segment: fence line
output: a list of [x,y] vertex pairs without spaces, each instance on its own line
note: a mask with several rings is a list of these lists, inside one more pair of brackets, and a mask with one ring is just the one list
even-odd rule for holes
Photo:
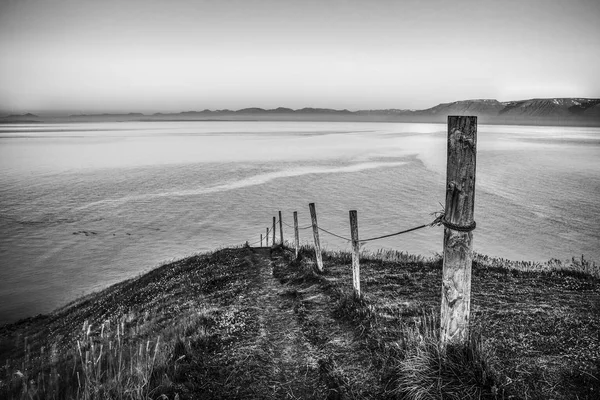
[[[449,342],[465,342],[468,338],[470,306],[472,251],[472,232],[475,228],[474,213],[475,169],[477,134],[477,117],[469,116],[448,116],[446,199],[442,212],[433,213],[436,217],[433,222],[393,233],[360,240],[358,234],[357,210],[350,210],[350,230],[352,238],[345,237],[318,226],[315,204],[310,202],[311,225],[299,228],[297,222],[297,212],[294,212],[294,227],[283,222],[281,211],[279,211],[280,241],[284,245],[282,223],[294,229],[296,253],[298,258],[298,230],[312,228],[317,269],[323,272],[323,264],[319,236],[319,231],[352,243],[353,255],[353,278],[354,294],[360,298],[359,252],[360,244],[404,234],[428,227],[444,225],[444,249],[442,279],[442,293],[440,339],[442,349]],[[272,245],[275,245],[276,218],[273,216],[272,235]],[[269,229],[267,228],[267,245],[268,246]]]
[[[443,211],[438,211],[430,214],[431,215],[436,215],[436,218],[430,223],[407,229],[397,232],[380,236],[359,240],[360,245],[361,244],[407,233],[428,227],[432,227],[442,225],[451,225],[444,220],[445,215]],[[318,230],[348,242],[352,242],[352,239],[335,233],[320,226],[318,226]],[[282,224],[295,230],[295,227],[286,223],[284,220],[273,217],[274,226]],[[267,238],[275,230],[273,229],[266,228],[266,234]],[[299,230],[311,228],[312,224],[304,227],[298,227]],[[283,244],[283,235],[281,232],[281,239]],[[256,243],[261,241],[257,241]]]

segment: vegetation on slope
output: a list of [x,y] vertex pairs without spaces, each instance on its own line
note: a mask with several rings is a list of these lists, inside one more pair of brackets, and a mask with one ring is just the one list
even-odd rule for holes
[[177,261],[83,299],[51,315],[33,318],[0,328],[0,398],[28,399],[109,398],[137,399],[298,398],[354,399],[373,398],[407,398],[412,399],[461,398],[596,399],[600,389],[600,280],[590,273],[561,268],[546,270],[520,270],[499,261],[477,256],[473,268],[471,341],[465,346],[452,346],[440,353],[437,339],[441,281],[441,262],[394,252],[362,255],[361,274],[364,298],[353,298],[349,253],[325,252],[325,273],[315,273],[312,249],[303,248],[297,261],[286,248],[266,249],[226,249]]

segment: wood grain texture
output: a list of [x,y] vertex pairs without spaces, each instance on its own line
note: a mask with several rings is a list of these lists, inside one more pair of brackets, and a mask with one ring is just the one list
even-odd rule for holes
[[279,224],[280,238],[280,242],[283,246],[284,243],[283,232],[282,212],[280,211],[278,212],[279,220]]
[[[444,232],[444,256],[442,282],[441,331],[440,337],[442,345],[452,342],[466,342],[468,338],[471,292],[471,277],[473,232],[461,232],[445,227]],[[477,117],[467,116],[448,116],[447,171],[445,217],[447,221],[460,226],[467,226],[473,223],[474,213],[476,157],[477,131]]]
[[360,275],[360,261],[359,263],[360,245],[358,232],[358,228],[357,211],[355,210],[349,211],[350,224],[352,247],[352,263],[353,281],[354,297],[361,298]]
[[320,243],[319,236],[319,232],[317,219],[316,208],[314,203],[310,203],[309,206],[311,217],[315,249],[315,253],[317,266],[318,271],[323,272],[323,264]]
[[293,211],[294,229],[294,235],[295,241],[294,239],[295,247],[295,255],[296,259],[298,256],[300,243],[299,245],[299,234],[298,219],[298,215],[297,211]]

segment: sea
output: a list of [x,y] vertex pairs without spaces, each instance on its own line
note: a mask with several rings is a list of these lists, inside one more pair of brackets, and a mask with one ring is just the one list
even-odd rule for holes
[[[178,122],[139,122],[0,125],[0,325],[51,311],[79,297],[139,275],[168,261],[247,242],[256,246],[281,210],[286,240],[292,240],[293,211],[297,211],[301,228],[310,225],[309,203],[315,203],[320,227],[345,238],[350,235],[348,210],[357,210],[360,238],[383,235],[429,223],[444,206],[447,128],[445,124],[344,122],[182,121]],[[600,128],[527,126],[478,125],[477,143],[474,251],[493,257],[538,262],[575,257],[600,262]],[[366,250],[391,249],[431,257],[442,252],[443,228],[432,227],[364,244]],[[346,240],[321,232],[321,244],[329,250],[347,250],[351,246]],[[300,230],[301,243],[312,243],[311,229]]]

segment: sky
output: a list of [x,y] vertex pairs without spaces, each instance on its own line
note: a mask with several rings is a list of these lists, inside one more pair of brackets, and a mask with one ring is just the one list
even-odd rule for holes
[[0,0],[0,113],[176,112],[193,110],[256,107],[321,107],[341,109],[424,109],[440,103],[466,99],[493,98],[503,101],[542,97],[600,97],[600,0],[413,0],[316,0],[5,0]]

